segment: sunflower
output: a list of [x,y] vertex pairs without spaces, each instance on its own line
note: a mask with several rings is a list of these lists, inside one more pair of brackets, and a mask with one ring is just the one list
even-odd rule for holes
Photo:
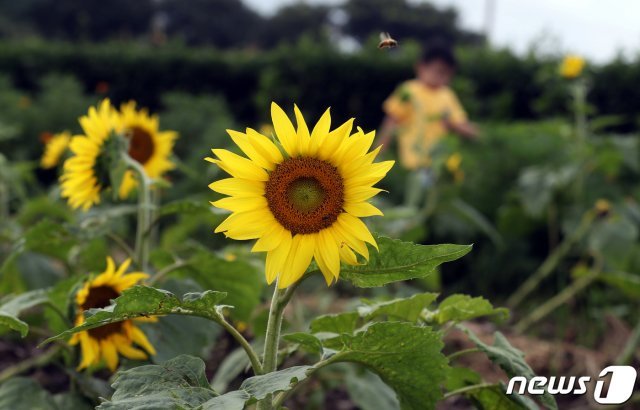
[[[82,360],[78,367],[79,370],[104,362],[111,371],[115,371],[119,362],[118,354],[133,360],[143,360],[148,357],[147,353],[154,356],[155,350],[143,332],[136,325],[134,320],[125,320],[74,334],[68,343],[72,345],[80,344],[82,355]],[[76,294],[76,307],[77,313],[75,325],[81,325],[85,320],[84,311],[94,308],[101,308],[111,305],[111,300],[118,297],[122,291],[131,287],[141,280],[146,279],[148,274],[137,272],[124,274],[130,264],[130,260],[126,260],[117,270],[112,258],[108,257],[106,270],[85,284]],[[146,352],[133,346],[134,343],[143,348]]]
[[[159,131],[159,118],[155,115],[151,116],[146,109],[137,110],[135,102],[131,101],[121,106],[119,120],[125,136],[129,139],[129,156],[141,164],[149,177],[153,179],[161,177],[166,172],[176,167],[170,159],[177,133],[173,131]],[[132,171],[127,171],[120,187],[119,194],[121,198],[127,197],[136,184],[136,180]]]
[[573,79],[581,75],[585,65],[585,61],[582,57],[575,55],[567,55],[563,60],[560,66],[560,75],[565,78],[569,79]]
[[85,134],[72,137],[69,147],[72,153],[72,157],[66,160],[63,166],[63,173],[60,178],[61,184],[61,196],[68,199],[69,205],[73,208],[81,208],[86,211],[92,206],[100,202],[100,193],[110,185],[109,178],[109,169],[106,152],[106,145],[113,134],[119,132],[118,128],[117,113],[107,98],[100,103],[97,109],[91,106],[87,115],[78,119]]
[[252,248],[252,252],[266,252],[266,279],[269,284],[278,278],[278,287],[285,288],[299,280],[314,259],[327,283],[331,284],[339,277],[341,261],[353,265],[358,264],[357,253],[368,260],[369,254],[366,242],[377,248],[376,242],[366,226],[359,218],[383,214],[367,201],[382,191],[372,186],[384,177],[393,165],[393,161],[373,163],[381,147],[368,152],[374,140],[375,132],[364,133],[360,128],[352,136],[353,118],[331,131],[329,109],[325,112],[310,132],[298,107],[294,106],[297,129],[279,106],[272,102],[271,114],[278,145],[265,136],[250,128],[244,133],[228,130],[232,139],[248,158],[220,149],[211,150],[216,158],[205,158],[232,176],[213,182],[209,187],[216,192],[230,196],[211,203],[216,207],[232,211],[231,215],[216,228],[215,232],[224,232],[227,237],[239,240],[259,239]]
[[44,142],[45,143],[44,152],[41,159],[41,167],[45,169],[50,169],[56,167],[60,161],[67,149],[71,140],[71,136],[69,132],[65,131],[64,132],[53,135]]

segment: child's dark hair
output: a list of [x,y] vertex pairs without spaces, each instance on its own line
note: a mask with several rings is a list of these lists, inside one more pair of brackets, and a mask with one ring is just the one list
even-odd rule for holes
[[420,60],[421,63],[428,63],[439,60],[443,62],[453,69],[457,68],[457,60],[451,46],[439,42],[435,42],[437,43],[430,44],[424,47]]

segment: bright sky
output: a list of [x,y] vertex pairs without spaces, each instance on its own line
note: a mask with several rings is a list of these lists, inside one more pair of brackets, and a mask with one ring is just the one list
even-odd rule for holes
[[[576,53],[598,62],[603,62],[615,57],[620,50],[626,55],[633,57],[640,51],[640,25],[637,20],[640,15],[640,1],[636,0],[458,0],[432,0],[434,4],[456,7],[460,13],[463,27],[484,31],[487,2],[493,2],[495,9],[490,37],[492,44],[499,46],[507,46],[519,52],[527,51],[532,43],[544,37],[545,49]],[[293,3],[300,0],[243,0],[250,6],[266,14],[272,13],[281,5]],[[342,0],[305,0],[310,3],[341,4]]]

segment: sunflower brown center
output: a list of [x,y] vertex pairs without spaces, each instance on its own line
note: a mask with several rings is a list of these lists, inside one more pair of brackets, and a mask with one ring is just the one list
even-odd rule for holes
[[270,210],[278,222],[293,234],[308,234],[317,232],[332,225],[341,213],[344,202],[344,189],[343,180],[336,167],[324,161],[313,158],[290,158],[277,165],[275,170],[271,172],[265,188],[265,194]]
[[145,130],[139,127],[133,127],[128,130],[127,135],[129,139],[129,148],[128,152],[129,156],[144,165],[151,157],[154,151],[154,144],[151,135]]
[[[117,298],[120,294],[112,288],[108,286],[99,286],[91,288],[85,302],[81,306],[82,310],[86,310],[94,308],[102,308],[111,305],[111,300]],[[124,322],[116,322],[92,329],[88,330],[90,336],[96,339],[100,340],[104,339],[113,334],[121,332],[122,328]]]

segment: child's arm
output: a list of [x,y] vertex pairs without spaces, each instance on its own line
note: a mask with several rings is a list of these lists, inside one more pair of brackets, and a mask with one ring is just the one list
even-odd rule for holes
[[390,146],[392,139],[397,127],[397,122],[392,116],[386,115],[380,127],[380,130],[377,136],[375,146],[383,145],[379,153],[382,153]]
[[464,110],[455,94],[451,91],[450,96],[450,108],[445,114],[443,120],[444,125],[448,130],[457,134],[467,139],[472,140],[476,139],[478,136],[478,130],[476,126],[468,121],[467,116]]
[[465,138],[470,140],[474,140],[478,138],[479,133],[477,127],[473,124],[467,121],[459,123],[452,122],[448,119],[445,119],[445,125],[450,131],[455,133]]

